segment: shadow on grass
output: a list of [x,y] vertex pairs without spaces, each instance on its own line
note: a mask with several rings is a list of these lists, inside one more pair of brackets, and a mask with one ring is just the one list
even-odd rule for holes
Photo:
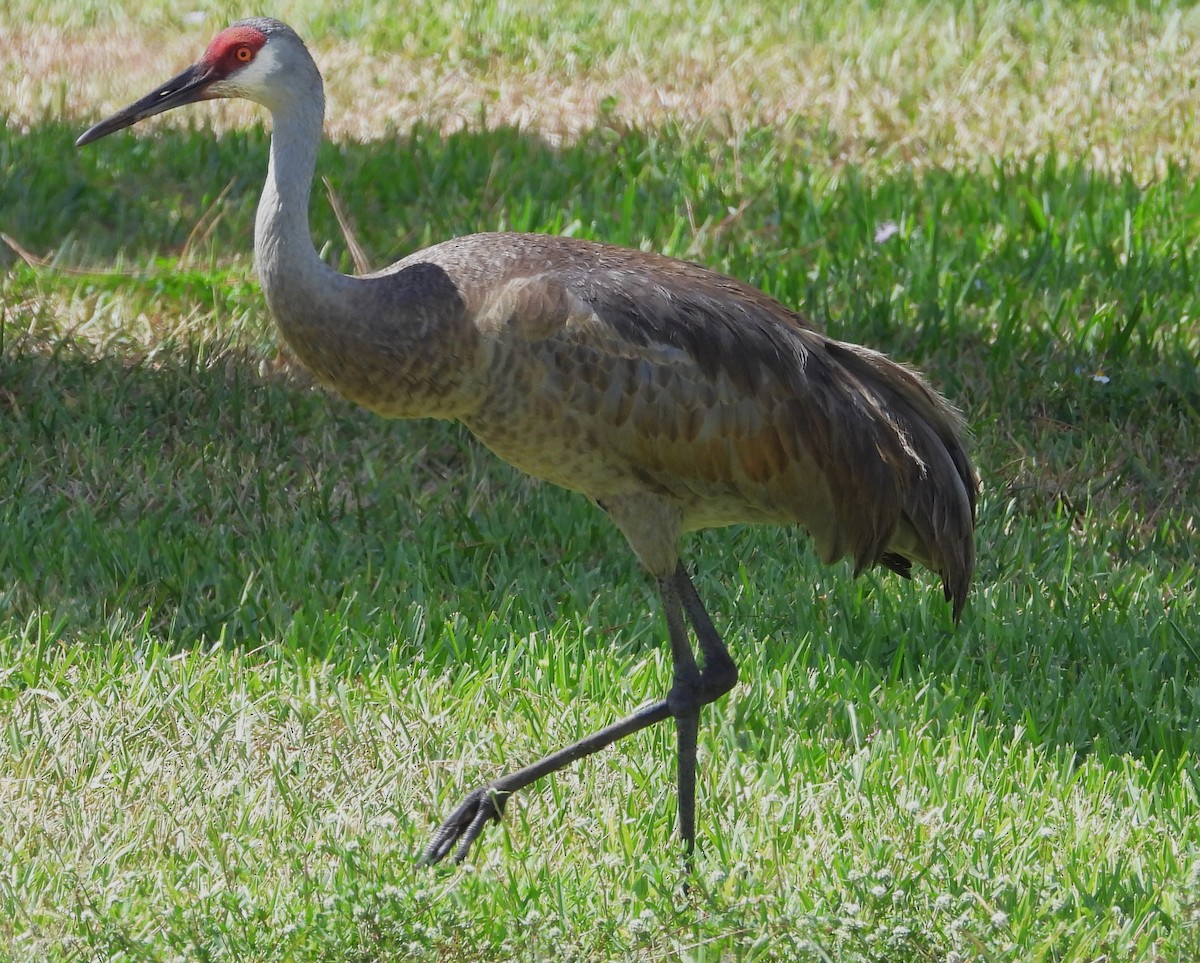
[[[981,441],[985,473],[1002,489],[1013,446],[1027,446],[1059,472],[1058,486],[1085,483],[1134,459],[1144,468],[1135,494],[1175,513],[1197,485],[1183,452],[1196,450],[1195,323],[1167,330],[1163,317],[1194,317],[1190,221],[1197,190],[1177,176],[1147,191],[1052,163],[1009,171],[943,172],[870,181],[849,174],[833,177],[775,153],[766,134],[730,152],[671,133],[597,130],[561,150],[513,129],[442,137],[428,130],[373,144],[327,145],[320,160],[379,266],[424,243],[477,229],[561,230],[578,221],[578,233],[705,260],[831,322],[833,332],[920,362],[982,421],[1004,425],[1005,438]],[[0,364],[3,445],[0,593],[10,628],[43,618],[50,633],[93,643],[140,622],[176,647],[223,638],[238,645],[270,639],[363,649],[362,659],[451,658],[412,626],[501,609],[514,589],[535,627],[542,613],[621,624],[630,608],[604,596],[640,578],[624,544],[595,512],[585,516],[574,498],[534,487],[472,446],[454,427],[424,422],[390,424],[280,377],[262,377],[256,359],[228,346],[185,346],[147,359],[81,352],[60,342],[18,339],[12,314]],[[856,605],[852,589],[835,589],[833,605],[778,615],[782,637],[789,618],[850,612],[834,630],[865,643],[832,656],[846,667],[865,659],[881,684],[918,687],[944,677],[998,721],[1086,750],[1097,732],[1109,747],[1149,758],[1197,749],[1190,723],[1200,672],[1179,643],[1152,659],[1173,632],[1162,616],[1115,616],[1103,625],[1103,648],[1091,645],[1102,610],[1080,621],[1069,605],[1015,607],[1002,631],[980,618],[953,637],[927,612],[911,623],[914,638],[936,631],[938,642],[902,653],[885,620]],[[73,130],[48,124],[25,135],[1,132],[10,161],[0,184],[1,227],[37,252],[55,248],[75,263],[105,265],[119,254],[137,265],[182,249],[211,207],[221,220],[192,256],[212,263],[223,250],[247,253],[268,140],[261,128],[220,136],[160,129],[146,138],[120,136],[76,153]],[[1053,572],[1030,553],[1070,552],[1070,527],[1047,523],[1047,541],[1013,550],[994,494],[981,545],[982,592],[1027,569],[1017,591],[1038,592]],[[313,204],[315,240],[341,248],[337,225],[326,203]],[[729,554],[716,536],[699,549],[698,565],[720,572]],[[1145,230],[1120,251],[1117,237],[1132,209]],[[1100,366],[1118,373],[1110,393],[1080,373]],[[88,283],[49,276],[24,282],[39,291]],[[312,643],[331,622],[350,627],[333,642]],[[1039,672],[1053,698],[1024,698]],[[754,535],[749,551],[770,555],[771,535]],[[564,572],[552,585],[529,574],[540,566]],[[894,244],[875,240],[887,222],[901,227]],[[1038,434],[1040,419],[1071,430]],[[648,614],[638,632],[658,629]]]
[[[388,423],[286,377],[261,378],[246,357],[230,351],[154,364],[87,356],[73,349],[25,350],[10,340],[0,364],[4,392],[0,575],[6,632],[39,622],[47,639],[92,646],[144,633],[173,649],[217,641],[243,648],[281,645],[353,667],[384,661],[449,665],[460,656],[448,626],[462,618],[470,634],[492,613],[515,621],[514,634],[542,630],[560,618],[598,630],[587,659],[629,659],[633,648],[661,645],[659,616],[647,581],[615,529],[574,495],[527,482],[448,425],[425,421]],[[715,532],[688,544],[687,558],[750,679],[782,674],[798,684],[809,670],[845,676],[811,720],[751,719],[749,732],[793,722],[831,732],[852,724],[884,729],[908,720],[873,707],[875,688],[926,700],[929,717],[981,710],[998,725],[1023,727],[1026,737],[1088,751],[1097,739],[1107,750],[1173,758],[1197,750],[1194,721],[1200,670],[1153,594],[1105,608],[1106,574],[1082,569],[1109,564],[1103,551],[1078,560],[1074,577],[1056,570],[1074,538],[1070,523],[1044,524],[1034,540],[1004,534],[994,512],[981,528],[981,552],[1027,552],[1000,581],[981,580],[964,626],[952,630],[931,578],[909,585],[882,573],[853,583],[844,567],[821,568],[798,537],[770,528]],[[744,604],[719,592],[738,578],[736,557],[761,585]],[[1195,633],[1197,618],[1186,610],[1178,631]],[[855,723],[841,703],[859,698]]]
[[[735,148],[716,134],[705,140],[673,129],[631,130],[599,127],[560,147],[513,127],[445,135],[424,127],[369,143],[324,144],[318,166],[348,210],[355,234],[377,268],[434,241],[481,230],[510,229],[577,234],[694,259],[756,284],[815,319],[837,337],[872,345],[922,367],[979,422],[1013,414],[1065,423],[1127,421],[1130,433],[1157,429],[1156,414],[1167,410],[1195,420],[1200,410],[1200,299],[1194,224],[1200,216],[1200,185],[1180,170],[1147,187],[1056,160],[876,176],[827,166],[822,146],[766,130],[743,135]],[[224,133],[146,127],[141,137],[125,131],[84,149],[73,148],[76,127],[51,123],[23,133],[0,129],[0,228],[34,253],[56,252],[64,265],[108,268],[117,256],[138,267],[186,251],[193,265],[249,260],[255,205],[267,162],[269,134],[262,126]],[[352,269],[340,228],[318,180],[311,205],[314,241],[343,271]],[[1144,465],[1143,477],[1172,476],[1161,491],[1147,481],[1149,498],[1178,496],[1200,463]],[[0,247],[0,266],[16,256]]]
[[179,647],[225,639],[236,646],[287,637],[295,624],[324,612],[345,611],[356,595],[366,595],[356,616],[403,599],[428,603],[427,592],[481,607],[468,567],[479,538],[465,506],[490,485],[459,428],[436,422],[386,422],[325,394],[306,389],[304,375],[261,377],[248,357],[229,350],[160,362],[97,357],[60,345],[48,352],[10,345],[0,363],[3,388],[3,531],[0,570],[8,621],[17,625],[41,613],[67,637],[83,639],[125,630],[146,619],[150,632]]

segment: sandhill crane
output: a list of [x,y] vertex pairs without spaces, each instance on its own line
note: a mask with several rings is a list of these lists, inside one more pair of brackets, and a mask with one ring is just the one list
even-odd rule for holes
[[[457,419],[496,454],[524,472],[591,497],[623,533],[643,567],[658,581],[673,663],[673,683],[665,699],[469,794],[436,831],[421,861],[462,860],[488,821],[499,821],[510,795],[541,777],[661,720],[673,718],[677,733],[678,833],[689,856],[695,840],[696,749],[700,709],[734,687],[738,671],[679,558],[678,542],[685,531],[737,523],[799,524],[811,534],[825,563],[849,556],[856,573],[878,564],[908,576],[914,561],[940,576],[956,621],[962,612],[974,564],[975,473],[964,448],[961,416],[915,372],[863,347],[832,340],[759,290],[696,265],[653,254],[563,237],[508,233],[478,234],[442,242],[365,277],[343,276],[314,252],[306,213],[324,116],[323,79],[296,32],[272,19],[248,19],[220,31],[194,66],[89,130],[76,141],[81,146],[159,113],[204,99],[242,97],[266,107],[274,117],[269,166],[255,225],[255,264],[269,306],[288,344],[323,384],[383,416]],[[693,651],[684,617],[694,632],[701,659]]]

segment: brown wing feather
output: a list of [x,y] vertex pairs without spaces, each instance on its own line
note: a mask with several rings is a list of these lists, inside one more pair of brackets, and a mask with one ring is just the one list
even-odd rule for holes
[[677,500],[685,529],[742,521],[798,522],[810,531],[826,561],[849,555],[858,571],[877,563],[905,573],[913,560],[939,573],[957,616],[961,611],[974,563],[973,526],[976,478],[965,449],[961,418],[918,374],[870,350],[832,340],[759,290],[686,262],[587,242],[509,234],[503,244],[512,255],[510,280],[497,286],[494,260],[480,269],[490,279],[471,296],[471,238],[454,242],[455,273],[486,340],[495,390],[465,423],[491,447],[518,467],[604,501],[640,490]]

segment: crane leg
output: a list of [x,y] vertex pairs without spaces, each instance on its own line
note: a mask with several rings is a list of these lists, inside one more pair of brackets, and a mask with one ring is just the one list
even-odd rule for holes
[[[673,575],[659,579],[666,616],[674,666],[674,682],[666,701],[675,721],[677,736],[678,794],[678,832],[689,857],[695,848],[695,829],[697,746],[700,709],[733,688],[737,680],[737,668],[713,624],[681,562]],[[692,625],[703,659],[703,666],[698,666],[683,623],[684,612]]]
[[[666,699],[641,707],[631,715],[533,763],[471,792],[441,825],[420,858],[423,865],[437,864],[453,851],[454,862],[461,862],[488,822],[500,820],[509,796],[545,775],[558,770],[629,735],[672,716],[676,720],[678,764],[678,830],[688,856],[694,850],[697,740],[700,709],[730,690],[737,682],[737,668],[702,604],[681,562],[673,574],[657,579],[666,617],[674,667],[674,682]],[[704,666],[697,665],[684,622],[685,613],[695,632]]]

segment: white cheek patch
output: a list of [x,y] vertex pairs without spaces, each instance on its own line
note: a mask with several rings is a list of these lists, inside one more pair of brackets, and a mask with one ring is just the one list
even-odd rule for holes
[[277,97],[279,92],[270,82],[270,78],[280,68],[276,51],[268,44],[261,48],[251,62],[227,78],[212,85],[211,89],[213,93],[226,97],[242,97],[271,108],[272,93]]

